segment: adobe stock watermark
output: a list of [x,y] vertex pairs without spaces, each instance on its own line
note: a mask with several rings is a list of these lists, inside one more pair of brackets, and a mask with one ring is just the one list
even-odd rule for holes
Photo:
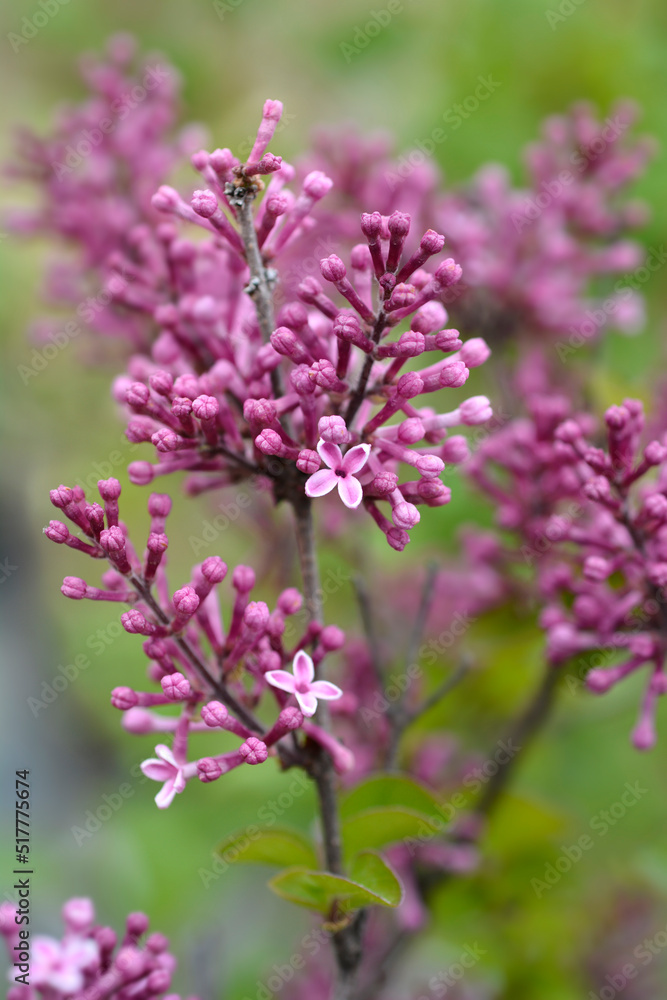
[[404,12],[405,6],[402,0],[388,0],[385,6],[377,10],[369,10],[369,19],[362,25],[355,26],[351,42],[339,42],[339,48],[348,66],[355,56],[359,55],[366,49],[373,39],[379,35],[392,21],[394,17]]
[[535,877],[530,880],[530,885],[538,899],[553,888],[595,845],[597,839],[601,839],[625,817],[630,809],[648,793],[648,789],[642,787],[638,781],[633,784],[626,783],[620,797],[606,809],[599,811],[589,822],[590,833],[583,833],[574,844],[560,846],[561,852],[555,862],[546,864],[541,878]]
[[73,825],[70,830],[78,848],[87,840],[93,837],[122,807],[126,802],[135,795],[137,785],[142,785],[150,780],[141,772],[141,765],[138,763],[133,765],[130,771],[132,782],[128,781],[123,782],[111,792],[103,794],[98,804],[92,809],[86,810],[81,821],[81,825]]
[[551,30],[555,30],[557,25],[564,22],[575,13],[578,8],[584,4],[587,0],[563,0],[556,9],[548,9],[545,13],[546,18]]
[[220,21],[224,21],[226,15],[235,11],[245,0],[214,0],[212,5]]
[[510,763],[522,748],[514,743],[511,737],[497,742],[495,752],[480,765],[468,770],[462,782],[466,792],[456,792],[445,802],[437,804],[436,809],[440,816],[431,816],[423,821],[415,836],[406,837],[403,842],[411,856],[415,856],[421,846],[425,845],[444,832],[454,819],[457,813],[470,807],[470,796],[476,796],[481,790],[502,768]]
[[71,0],[39,0],[38,7],[33,14],[22,19],[20,32],[9,32],[7,38],[14,53],[18,53],[22,46],[27,44],[38,35],[41,30],[55,17],[62,7],[68,4]]
[[6,582],[19,568],[18,566],[11,563],[9,557],[5,557],[0,562],[0,585]]
[[423,659],[428,664],[433,664],[463,636],[478,618],[456,611],[449,626],[436,637],[422,644],[418,651],[416,661],[408,666],[405,671],[390,675],[383,690],[375,693],[370,704],[361,708],[360,717],[367,726],[387,713],[403,696],[414,681],[423,677],[423,669],[419,661]]
[[553,202],[559,200],[576,179],[577,175],[582,173],[605,152],[608,147],[617,141],[630,125],[630,121],[625,121],[618,115],[606,118],[603,127],[598,134],[585,148],[577,148],[569,155],[569,161],[573,169],[565,168],[555,177],[541,182],[539,191],[531,196],[526,195],[520,210],[512,212],[510,218],[517,233],[534,223]]
[[662,268],[667,260],[667,251],[662,244],[655,247],[649,247],[648,255],[642,264],[632,271],[621,276],[614,284],[614,295],[605,300],[597,308],[586,310],[585,319],[578,327],[570,326],[571,333],[567,341],[558,341],[555,346],[560,362],[565,363],[566,359],[595,337],[598,333],[617,313],[623,303],[627,303],[633,292],[639,291],[650,279],[653,274]]
[[626,987],[632,980],[636,979],[641,970],[651,964],[656,957],[667,948],[667,926],[651,937],[646,938],[635,947],[632,954],[639,964],[632,962],[627,962],[614,974],[605,975],[606,984],[597,992],[591,990],[588,995],[587,1000],[614,1000]]
[[487,953],[476,941],[472,944],[466,944],[457,961],[451,963],[448,967],[429,979],[428,984],[430,994],[426,996],[422,995],[417,1000],[431,1000],[431,997],[441,998],[446,997],[451,989],[456,989],[458,984],[464,977],[468,971],[474,967]]
[[[65,323],[63,329],[55,332],[41,348],[32,348],[30,364],[21,364],[16,367],[24,387],[31,380],[47,368],[50,362],[66,349],[73,340],[80,336],[84,327],[74,320]],[[128,279],[120,273],[110,277],[105,286],[97,295],[88,297],[77,305],[75,313],[83,323],[92,323],[98,313],[108,307],[114,297],[120,294],[128,285]]]
[[384,178],[390,190],[394,191],[401,181],[407,179],[414,170],[425,163],[428,158],[432,156],[436,148],[447,140],[450,133],[456,132],[479,108],[485,102],[500,88],[501,82],[496,80],[490,75],[478,76],[475,88],[464,99],[445,110],[442,115],[442,121],[448,128],[435,127],[427,137],[414,140],[412,151],[400,156],[394,170],[385,171]]
[[233,844],[219,852],[213,852],[211,868],[202,867],[198,869],[198,874],[205,889],[226,873],[231,865],[237,862],[250,845],[256,841],[267,828],[273,827],[276,823],[311,786],[310,779],[303,772],[298,772],[292,779],[289,786],[259,808],[256,816],[262,827],[254,823],[246,826],[241,835],[237,835]]
[[169,78],[170,73],[167,67],[158,64],[147,68],[141,82],[131,87],[128,91],[112,101],[110,107],[111,115],[100,119],[96,127],[83,129],[78,137],[67,145],[63,161],[53,161],[51,165],[57,179],[59,180],[75,171],[88,156],[102,143],[105,136],[111,134],[126,117],[154,90],[165,80]]
[[[34,717],[38,717],[40,713],[55,702],[81,675],[85,671],[89,669],[93,661],[87,653],[80,652],[73,658],[71,663],[58,665],[54,674],[50,679],[42,682],[39,692],[39,696],[30,695],[27,699],[27,705]],[[99,657],[122,635],[126,634],[119,619],[110,622],[104,627],[98,629],[87,637],[85,643],[86,647],[94,656]]]
[[293,979],[296,972],[302,971],[306,967],[307,961],[306,956],[312,959],[319,953],[322,948],[330,942],[333,932],[316,926],[301,939],[299,950],[295,951],[285,963],[274,963],[271,972],[264,981],[260,980],[256,982],[256,991],[253,997],[246,996],[241,1000],[271,1000],[282,991],[283,987]]

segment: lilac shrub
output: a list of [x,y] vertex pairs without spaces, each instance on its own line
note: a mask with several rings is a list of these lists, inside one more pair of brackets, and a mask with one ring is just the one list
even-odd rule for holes
[[[624,190],[645,164],[650,146],[625,134],[633,117],[627,104],[602,124],[585,105],[547,123],[543,140],[528,150],[529,188],[514,189],[499,168],[486,168],[466,190],[440,195],[437,170],[427,162],[398,178],[387,145],[372,138],[321,136],[307,158],[293,166],[271,150],[284,108],[279,100],[266,100],[254,144],[242,161],[228,147],[191,153],[196,182],[183,192],[169,184],[195,133],[176,129],[177,76],[161,63],[138,63],[130,39],[112,39],[105,60],[83,63],[91,97],[62,114],[50,139],[24,136],[18,173],[39,183],[42,207],[9,220],[21,233],[42,232],[65,242],[71,255],[48,275],[50,298],[76,306],[100,344],[110,337],[126,351],[125,369],[111,389],[127,418],[126,436],[146,453],[126,470],[139,489],[182,472],[189,497],[248,483],[273,504],[290,507],[302,585],[281,590],[269,604],[256,598],[256,571],[212,555],[195,565],[185,583],[167,576],[167,552],[178,533],[166,527],[172,504],[169,493],[150,493],[148,530],[137,545],[120,517],[120,481],[99,480],[97,497],[61,484],[50,495],[60,516],[45,528],[46,537],[102,564],[100,579],[65,576],[63,596],[122,604],[122,628],[143,640],[147,682],[110,691],[124,731],[152,742],[141,771],[160,786],[154,801],[165,811],[193,780],[212,784],[233,769],[266,764],[302,769],[318,791],[319,836],[285,833],[290,850],[263,831],[262,857],[281,869],[269,884],[280,897],[319,913],[334,961],[306,968],[294,996],[375,997],[402,947],[428,922],[430,889],[477,866],[484,821],[508,779],[513,754],[467,797],[456,791],[478,761],[449,734],[437,731],[406,748],[402,735],[467,675],[465,633],[477,618],[506,604],[534,604],[522,569],[534,568],[547,644],[547,694],[567,658],[609,645],[624,651],[624,663],[588,674],[588,687],[600,692],[647,663],[652,671],[634,745],[652,746],[654,701],[665,689],[663,634],[667,447],[657,439],[640,448],[642,409],[632,399],[607,412],[608,451],[596,447],[596,422],[578,402],[579,383],[562,365],[558,345],[600,311],[618,327],[633,331],[641,319],[641,300],[618,289],[618,308],[602,309],[604,286],[641,259],[626,233],[644,217]],[[456,466],[491,499],[500,532],[467,530],[457,558],[424,573],[402,562],[399,576],[382,576],[390,642],[382,641],[365,581],[356,581],[364,635],[347,635],[334,623],[325,624],[317,558],[324,538],[345,536],[370,517],[392,550],[402,554],[425,509],[449,504],[453,475],[445,466]],[[9,995],[147,998],[165,993],[173,961],[159,934],[138,947],[147,920],[133,914],[119,953],[111,930],[96,927],[89,902],[67,903],[64,942],[46,941],[33,956],[30,987],[14,987]],[[489,369],[490,343],[498,354],[486,395],[444,392],[464,387],[473,368]],[[525,737],[544,719],[545,691],[518,726]],[[460,663],[429,693],[424,665],[440,670],[444,658]],[[103,306],[85,311],[86,295],[104,290]],[[7,909],[1,925],[11,947],[15,932]],[[465,338],[450,323],[448,311],[476,335]],[[391,676],[400,637],[404,669]],[[234,834],[225,847],[241,850]]]

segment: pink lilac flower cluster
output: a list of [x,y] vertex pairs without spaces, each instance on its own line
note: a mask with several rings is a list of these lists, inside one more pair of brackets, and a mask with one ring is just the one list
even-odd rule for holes
[[592,654],[586,682],[590,690],[601,694],[645,665],[651,672],[632,743],[641,750],[651,748],[656,740],[654,719],[657,697],[667,690],[665,624],[667,573],[667,439],[665,433],[645,444],[643,404],[631,398],[605,412],[606,450],[597,446],[597,426],[591,415],[573,413],[571,403],[559,393],[538,395],[526,401],[530,416],[511,421],[482,444],[467,466],[472,479],[495,504],[498,526],[511,532],[514,541],[500,540],[488,547],[488,564],[509,578],[518,567],[536,569],[538,592],[530,591],[542,605],[541,622],[547,633],[548,658],[555,666],[586,653]]
[[[144,637],[143,649],[149,661],[148,676],[158,690],[141,691],[125,686],[114,688],[110,703],[122,712],[125,731],[140,735],[170,734],[171,747],[159,742],[155,756],[141,765],[146,776],[163,784],[155,799],[159,808],[166,808],[192,777],[208,783],[242,764],[258,765],[277,753],[290,763],[289,751],[280,741],[300,729],[306,739],[324,746],[333,756],[339,770],[346,771],[354,764],[351,752],[309,718],[316,713],[318,699],[335,700],[343,695],[339,687],[314,675],[326,655],[342,647],[345,636],[335,625],[308,624],[299,639],[289,618],[302,612],[302,596],[292,587],[281,592],[272,611],[264,601],[250,600],[256,581],[253,569],[239,564],[230,575],[235,596],[226,629],[221,612],[218,588],[229,571],[221,558],[212,555],[193,568],[190,582],[171,593],[165,570],[168,541],[164,526],[172,505],[169,496],[153,493],[149,499],[150,528],[143,554],[139,556],[119,518],[120,483],[114,478],[98,482],[101,503],[87,501],[83,489],[61,486],[51,492],[51,502],[70,523],[53,519],[44,530],[50,540],[109,563],[99,588],[74,575],[65,577],[61,590],[67,598],[121,602],[131,607],[120,616],[126,632]],[[218,755],[187,759],[191,733],[227,731],[240,740],[238,748]],[[266,691],[273,693],[275,720],[265,727],[254,714]]]
[[582,512],[577,522],[555,515],[551,520],[551,536],[557,543],[559,561],[544,574],[541,585],[548,602],[540,620],[547,632],[549,657],[555,665],[586,652],[601,651],[598,662],[621,660],[617,665],[593,666],[585,679],[590,691],[602,693],[645,666],[649,674],[639,718],[631,740],[638,749],[648,749],[656,743],[655,715],[657,698],[667,690],[665,659],[667,652],[665,605],[667,601],[667,435],[643,444],[644,416],[641,401],[627,398],[621,406],[612,406],[605,412],[606,449],[593,445],[579,423],[565,420],[554,432],[558,446],[582,472]]
[[[305,278],[274,321],[262,305],[263,283],[270,285],[279,275],[270,263],[301,234],[317,202],[328,192],[332,182],[318,170],[307,175],[297,198],[287,196],[294,170],[265,149],[283,110],[279,101],[268,101],[249,163],[242,164],[227,150],[197,153],[192,160],[208,186],[185,201],[171,188],[161,187],[153,203],[166,213],[207,228],[212,236],[190,247],[166,300],[153,313],[161,329],[149,355],[132,356],[128,374],[115,382],[115,396],[133,415],[126,434],[133,443],[151,442],[157,450],[157,464],[138,460],[129,467],[130,480],[141,486],[170,471],[193,471],[187,489],[197,492],[256,475],[269,483],[277,500],[303,489],[308,497],[320,497],[337,487],[342,502],[351,509],[363,504],[394,548],[402,551],[420,517],[418,505],[438,506],[449,502],[450,492],[439,479],[446,462],[459,462],[467,453],[461,436],[448,437],[449,428],[484,423],[492,414],[485,396],[472,396],[445,413],[436,406],[420,406],[417,398],[466,383],[470,370],[486,361],[490,351],[480,337],[462,344],[457,331],[446,327],[447,313],[438,298],[462,276],[459,266],[449,257],[431,271],[425,266],[444,249],[445,237],[428,229],[412,252],[405,252],[411,221],[406,213],[362,214],[359,232],[367,241],[352,248],[353,283],[341,258],[333,254],[319,261],[321,275],[337,294],[338,304],[314,277]],[[247,221],[246,212],[262,188],[261,173],[271,174],[258,211]],[[414,477],[399,483],[399,467],[408,466]],[[417,358],[435,352],[436,360],[416,368]],[[379,500],[390,504],[391,521],[378,508]]]
[[7,1000],[35,1000],[39,997],[54,1000],[75,997],[79,1000],[102,1000],[109,997],[118,1000],[149,1000],[160,997],[164,1000],[179,1000],[178,994],[168,993],[177,961],[170,952],[168,939],[160,933],[147,934],[150,920],[141,912],[128,915],[125,931],[121,941],[113,928],[95,923],[94,905],[88,898],[71,898],[61,909],[66,931],[61,940],[49,936],[35,935],[30,938],[29,958],[21,985],[15,977],[22,974],[18,967],[25,944],[15,919],[19,910],[11,903],[0,904],[0,932],[4,938],[12,965],[8,977],[13,984],[7,992]]
[[[165,254],[154,226],[158,216],[150,201],[157,187],[201,137],[193,127],[174,133],[178,112],[178,74],[159,56],[138,62],[134,40],[121,34],[110,41],[103,61],[90,56],[82,60],[82,75],[91,95],[80,104],[62,107],[52,135],[43,139],[26,132],[20,133],[19,160],[9,169],[12,176],[33,181],[41,189],[42,201],[40,208],[15,210],[6,221],[12,230],[24,233],[44,233],[64,241],[65,250],[49,270],[45,296],[51,301],[75,309],[78,321],[102,335],[122,338],[138,346],[146,342],[144,314],[148,292],[135,281],[135,269],[156,267]],[[45,321],[39,335],[45,339],[54,331],[54,323]]]
[[547,345],[557,341],[562,359],[584,343],[596,339],[609,325],[632,334],[640,328],[643,316],[642,283],[632,273],[643,260],[642,248],[626,235],[646,221],[646,207],[627,196],[632,182],[642,174],[655,146],[651,140],[632,135],[638,111],[629,101],[619,102],[604,120],[597,120],[593,107],[583,102],[574,105],[566,115],[554,116],[545,121],[541,141],[530,144],[523,155],[528,179],[525,187],[512,187],[508,172],[496,163],[484,167],[469,183],[441,194],[442,180],[436,165],[417,150],[395,161],[390,142],[380,135],[366,140],[350,132],[320,135],[308,163],[327,172],[335,182],[331,200],[318,213],[317,239],[332,245],[349,245],[355,238],[355,210],[369,203],[371,192],[381,213],[408,212],[422,224],[434,224],[447,235],[449,249],[462,267],[464,278],[441,297],[460,326],[483,335],[494,348],[519,339],[533,344],[538,337]]
[[[485,362],[490,352],[481,337],[462,343],[456,330],[449,328],[441,297],[461,279],[461,269],[450,256],[438,263],[446,238],[430,228],[413,236],[408,212],[362,212],[356,223],[357,243],[350,251],[351,279],[343,259],[332,253],[318,261],[320,274],[332,294],[313,276],[304,277],[274,320],[271,295],[281,276],[275,261],[316,227],[313,212],[334,182],[319,169],[306,174],[296,195],[289,189],[296,170],[267,149],[282,115],[282,102],[268,99],[249,159],[243,164],[227,149],[195,153],[191,159],[205,186],[185,198],[166,184],[158,187],[149,206],[145,188],[168,169],[173,150],[152,156],[153,170],[146,170],[145,144],[156,147],[157,130],[169,115],[157,113],[147,100],[99,145],[90,169],[95,191],[86,199],[87,176],[75,171],[48,190],[45,226],[66,235],[83,249],[85,268],[96,268],[105,281],[113,274],[112,307],[103,314],[127,328],[133,342],[151,347],[130,357],[128,374],[115,382],[114,394],[129,411],[128,439],[154,445],[158,463],[141,460],[130,464],[131,481],[143,485],[168,472],[186,470],[195,474],[187,487],[194,492],[255,476],[271,485],[277,500],[298,492],[320,497],[336,487],[345,506],[364,505],[394,548],[403,549],[420,517],[418,507],[447,504],[451,492],[439,479],[447,461],[455,463],[467,454],[462,436],[449,436],[452,427],[482,424],[492,415],[488,398],[476,395],[443,412],[437,394],[442,388],[464,386],[470,370]],[[93,83],[112,104],[123,87],[124,42],[117,40],[111,63],[89,70]],[[131,155],[123,169],[140,188],[124,193],[135,214],[114,210],[121,154]],[[104,113],[103,98],[72,112],[61,145],[75,128]],[[191,240],[181,232],[183,222],[204,230],[203,239]],[[106,198],[102,223],[92,197]],[[42,155],[49,161],[57,154],[49,143]],[[405,466],[409,478],[398,481]],[[379,507],[389,505],[390,519]]]
[[628,239],[626,233],[646,221],[645,207],[624,197],[627,188],[644,170],[653,148],[651,141],[630,137],[637,111],[629,102],[620,102],[604,121],[598,121],[590,104],[575,104],[568,115],[553,116],[544,123],[542,140],[528,146],[524,156],[529,185],[522,189],[512,188],[507,172],[496,164],[483,168],[464,192],[446,196],[437,218],[463,267],[467,286],[457,303],[458,321],[482,332],[494,345],[508,337],[534,340],[536,334],[560,342],[562,360],[571,350],[595,339],[609,326],[632,334],[640,330],[643,321],[642,300],[631,274],[645,256],[640,245]]

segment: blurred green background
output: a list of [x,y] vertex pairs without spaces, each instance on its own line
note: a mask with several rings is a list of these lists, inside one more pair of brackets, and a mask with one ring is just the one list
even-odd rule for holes
[[[107,707],[109,688],[141,677],[140,644],[118,631],[112,606],[66,602],[58,591],[63,574],[86,572],[77,554],[47,545],[39,532],[51,515],[47,489],[93,475],[116,449],[131,457],[107,386],[116,369],[83,368],[69,347],[24,387],[16,368],[30,359],[26,327],[40,312],[40,277],[49,248],[4,234],[0,240],[1,286],[3,459],[1,556],[13,567],[3,581],[2,803],[9,804],[13,769],[28,766],[34,774],[35,929],[56,931],[59,903],[72,894],[92,894],[101,919],[119,926],[127,911],[144,908],[171,939],[181,962],[176,986],[206,997],[254,997],[273,964],[287,962],[309,921],[263,890],[265,872],[244,867],[208,880],[214,846],[224,834],[257,818],[258,810],[291,782],[268,767],[231,775],[210,788],[193,784],[165,815],[151,801],[157,787],[136,778],[136,763],[151,753],[151,740],[121,734],[117,715]],[[275,150],[291,159],[304,150],[313,127],[351,120],[363,130],[392,130],[405,151],[430,134],[446,110],[473,92],[480,76],[492,75],[499,88],[435,153],[448,181],[462,181],[487,160],[501,161],[520,179],[520,150],[536,134],[541,119],[580,98],[592,99],[605,115],[614,99],[628,95],[644,108],[640,129],[663,140],[667,133],[665,86],[667,8],[661,0],[560,2],[408,0],[361,52],[349,54],[357,32],[385,4],[246,1],[217,4],[196,0],[145,0],[141,3],[70,0],[15,54],[7,37],[40,7],[32,0],[15,0],[0,13],[3,161],[9,156],[15,124],[46,130],[53,106],[83,94],[74,63],[81,50],[100,50],[109,33],[130,30],[148,51],[161,50],[183,74],[184,119],[204,122],[214,145],[236,146],[253,133],[265,97],[280,97],[292,118]],[[486,983],[495,998],[560,1000],[585,996],[598,983],[584,972],[604,943],[613,940],[617,958],[667,926],[666,713],[658,748],[644,757],[631,749],[628,737],[640,696],[640,684],[630,683],[601,700],[563,689],[551,726],[519,767],[515,789],[523,801],[499,812],[480,874],[441,890],[432,927],[410,959],[396,997],[418,988],[459,956],[464,945],[477,940],[486,952],[469,981]],[[533,624],[501,620],[472,635],[486,659],[483,671],[428,718],[429,726],[451,728],[474,751],[491,745],[540,677],[542,639]],[[665,290],[660,271],[646,286],[650,317],[642,337],[630,341],[611,333],[595,357],[591,374],[601,406],[632,392],[641,396],[664,362]],[[591,817],[619,800],[626,782],[640,781],[648,791],[557,885],[538,898],[529,882],[590,828]],[[489,512],[459,491],[453,506],[425,519],[403,560],[414,567],[435,551],[450,552],[458,523]],[[211,515],[211,501],[177,498],[172,516],[172,582],[185,581],[194,558],[187,541]],[[636,191],[651,204],[652,218],[641,236],[648,246],[665,239],[664,154],[659,152]],[[82,652],[91,662],[58,698],[35,716],[27,702]],[[218,552],[228,561],[253,561],[261,540],[237,525],[204,554]],[[100,829],[77,844],[73,831],[127,783],[132,791]],[[140,535],[146,530],[145,492],[132,487],[125,490],[123,516]],[[342,589],[327,608],[329,620],[357,627],[350,592]],[[314,812],[310,793],[291,804],[282,821],[306,828]],[[9,890],[12,855],[3,850],[2,886]],[[376,545],[378,558],[397,571],[400,561]],[[2,843],[10,846],[12,820],[7,810]],[[3,203],[27,196],[7,187]],[[267,574],[266,598],[280,574]],[[336,570],[342,556],[328,554],[329,565]]]

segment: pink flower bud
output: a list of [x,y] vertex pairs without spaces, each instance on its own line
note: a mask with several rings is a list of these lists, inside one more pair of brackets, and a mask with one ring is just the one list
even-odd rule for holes
[[121,615],[121,622],[124,628],[128,633],[149,636],[155,633],[155,626],[147,620],[143,614],[136,609],[131,609]]
[[193,696],[193,691],[189,681],[184,675],[177,671],[162,678],[160,682],[164,695],[172,701],[176,702],[187,700]]
[[448,258],[437,267],[435,274],[436,287],[448,287],[460,281],[462,274],[462,268],[452,258]]
[[137,693],[132,689],[128,687],[117,687],[112,690],[111,697],[111,702],[112,706],[122,711],[125,711],[136,706],[139,700]]
[[392,510],[392,519],[397,527],[406,529],[410,529],[420,522],[420,515],[418,509],[413,504],[403,501],[395,505]]
[[375,241],[381,236],[382,228],[382,215],[378,212],[374,212],[369,214],[365,213],[361,215],[361,229],[364,236]]
[[148,513],[153,517],[165,518],[170,514],[172,503],[170,495],[154,493],[150,495],[148,502]]
[[340,281],[345,278],[347,273],[346,268],[342,260],[337,255],[333,254],[328,257],[320,260],[320,269],[322,274],[325,279],[331,282],[335,282]]
[[268,750],[265,744],[259,739],[255,737],[250,737],[239,747],[239,752],[247,764],[253,765],[260,764],[266,761],[268,754]]
[[486,396],[474,396],[462,402],[459,408],[462,422],[466,425],[471,426],[477,425],[492,419],[493,413],[489,400]]
[[191,617],[196,611],[199,605],[200,600],[194,589],[189,586],[185,586],[174,593],[172,601],[173,605],[179,616],[184,617]]
[[223,581],[227,573],[228,567],[220,557],[212,556],[204,560],[201,566],[201,572],[205,579],[212,585],[216,585]]
[[321,417],[318,423],[318,432],[321,439],[327,442],[338,444],[348,443],[351,439],[351,435],[348,431],[344,418],[335,415]]
[[300,452],[296,462],[297,468],[302,472],[309,475],[317,471],[321,465],[321,459],[317,452],[310,449],[304,449]]
[[211,782],[216,780],[224,773],[221,766],[214,758],[203,758],[197,761],[197,766],[198,776],[201,781],[205,783]]
[[324,627],[320,633],[318,641],[321,646],[329,652],[339,649],[345,644],[345,634],[341,629],[334,625],[330,625]]
[[197,214],[203,218],[209,219],[215,214],[219,207],[217,199],[213,191],[207,190],[195,190],[192,196],[191,201],[192,207]]
[[208,727],[215,728],[224,728],[229,715],[229,713],[225,705],[218,701],[212,701],[202,707],[201,712],[201,718]]
[[422,455],[415,461],[415,466],[423,478],[429,479],[434,478],[440,475],[444,469],[444,463],[441,459],[434,455]]
[[56,520],[51,520],[48,526],[43,529],[45,535],[51,540],[59,544],[63,544],[70,535],[69,530],[65,524]]
[[69,899],[64,905],[62,909],[62,916],[67,928],[71,933],[78,934],[84,934],[89,931],[94,922],[95,916],[94,906],[89,898],[83,897]]
[[87,584],[83,579],[72,576],[68,576],[64,578],[61,588],[63,595],[71,599],[78,600],[85,598],[87,588]]
[[254,588],[256,580],[254,571],[250,566],[238,565],[233,572],[232,579],[233,587],[240,593],[247,593]]
[[320,200],[332,189],[334,181],[321,171],[316,170],[308,174],[304,180],[303,185],[304,192],[311,198],[315,200]]
[[408,399],[413,398],[418,395],[423,391],[424,385],[423,381],[416,372],[408,372],[399,379],[396,386],[398,395],[403,399]]
[[134,461],[128,467],[128,475],[131,483],[135,485],[142,486],[149,485],[152,481],[155,474],[154,467],[148,461]]
[[277,410],[274,402],[267,399],[248,399],[244,402],[243,411],[244,418],[251,424],[260,427],[268,427],[277,419]]
[[295,588],[286,588],[279,596],[277,602],[277,606],[282,613],[286,615],[292,615],[297,613],[301,608],[303,604],[303,598],[300,592]]
[[248,629],[254,633],[259,633],[265,630],[269,620],[270,614],[269,609],[265,602],[250,602],[245,609],[243,616],[244,623]]
[[491,353],[490,349],[486,343],[482,338],[473,338],[461,344],[460,353],[461,360],[466,364],[468,368],[472,368],[480,366],[488,359]]

